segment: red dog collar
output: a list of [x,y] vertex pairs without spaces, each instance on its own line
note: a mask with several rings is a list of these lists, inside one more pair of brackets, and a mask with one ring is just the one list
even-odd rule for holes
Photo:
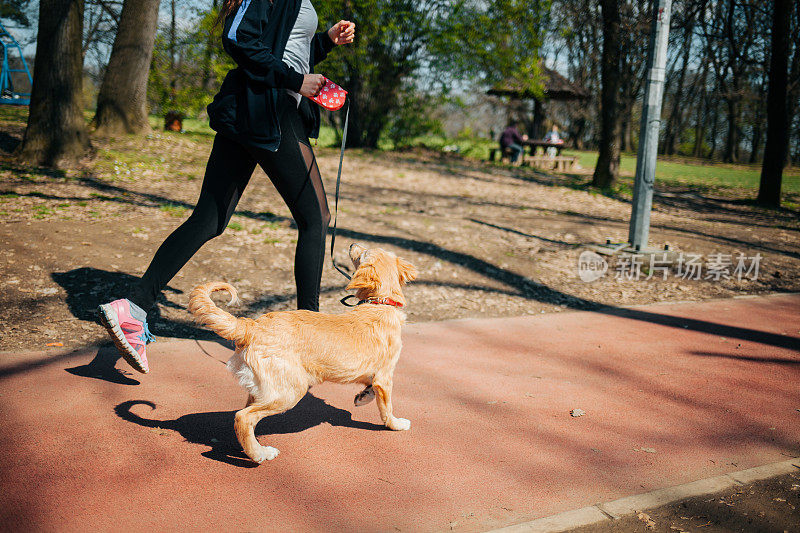
[[400,308],[404,307],[404,304],[396,301],[388,297],[382,297],[378,298],[371,298],[364,300],[359,301],[358,304],[368,303],[375,304],[381,304],[394,306]]
[[355,307],[359,305],[367,303],[376,304],[380,304],[389,305],[400,308],[404,307],[404,304],[401,303],[388,297],[383,297],[371,298],[360,300],[355,304],[348,303],[347,299],[356,298],[356,296],[352,294],[343,297],[339,302],[348,307]]

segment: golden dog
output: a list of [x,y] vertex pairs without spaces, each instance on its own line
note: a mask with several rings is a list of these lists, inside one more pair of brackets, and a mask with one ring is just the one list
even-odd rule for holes
[[280,451],[272,447],[259,445],[254,433],[255,425],[264,417],[284,412],[295,406],[313,385],[328,381],[339,383],[361,383],[367,387],[354,399],[357,406],[367,403],[375,396],[382,422],[391,430],[408,430],[411,421],[393,416],[391,395],[394,370],[401,350],[401,326],[405,322],[403,284],[416,278],[416,269],[412,264],[382,249],[368,249],[354,243],[348,252],[356,270],[346,289],[355,290],[361,305],[339,316],[305,310],[272,312],[255,319],[237,318],[216,306],[209,296],[213,291],[226,290],[232,295],[231,304],[237,300],[235,288],[225,282],[211,282],[196,287],[190,295],[189,310],[199,321],[221,336],[234,342],[236,350],[226,365],[250,395],[246,407],[235,414],[235,434],[249,458],[258,463],[275,458]]

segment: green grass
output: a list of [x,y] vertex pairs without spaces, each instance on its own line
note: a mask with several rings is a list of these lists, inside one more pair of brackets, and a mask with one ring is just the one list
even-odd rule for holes
[[[690,186],[704,189],[713,188],[724,188],[757,190],[759,186],[761,168],[760,164],[754,165],[745,164],[735,165],[690,158],[667,158],[659,156],[656,171],[656,181],[664,184]],[[422,145],[435,150],[441,150],[446,146],[457,146],[461,155],[472,159],[488,160],[489,149],[497,147],[496,141],[479,138],[448,138],[437,136],[427,136],[414,139],[411,145]],[[800,168],[792,167],[784,171],[782,190],[784,194],[800,194]],[[596,164],[598,153],[593,151],[564,150],[563,154],[577,156],[581,166],[591,170]],[[631,177],[636,173],[636,154],[622,154],[621,159],[621,175]],[[630,185],[624,178],[618,185],[621,193],[629,192]]]
[[0,120],[5,121],[18,121],[23,123],[27,123],[28,113],[28,106],[1,105],[0,108]]
[[[263,223],[262,228],[272,230],[278,229],[281,225],[278,221],[270,221],[270,222]],[[268,213],[270,215],[275,216],[277,216],[271,213]]]
[[[200,136],[212,136],[216,133],[210,127],[207,119],[185,118],[183,121],[184,134]],[[331,126],[320,126],[319,138],[315,141],[314,139],[311,140],[312,146],[338,147],[340,141],[337,137],[336,132]],[[165,135],[176,134],[173,132],[167,132],[163,130],[163,117],[155,115],[149,115],[149,121],[154,133]]]
[[163,156],[152,155],[142,151],[117,150],[112,148],[103,150],[99,154],[101,158],[105,159],[109,164],[118,166],[127,167],[145,166],[150,165],[156,166],[161,163]]
[[165,203],[158,208],[163,212],[175,217],[182,217],[188,209],[182,206],[170,203]]
[[34,209],[34,213],[33,217],[36,219],[42,219],[49,215],[53,214],[53,210],[46,206],[35,206]]
[[[660,155],[656,168],[656,181],[665,184],[691,186],[705,188],[733,188],[758,190],[761,170],[760,165],[736,165],[685,158],[665,158]],[[783,192],[796,194],[800,193],[800,169],[794,168],[787,168],[784,172],[782,188]],[[595,166],[598,156],[596,151],[588,151],[564,150],[564,155],[578,156],[579,163],[582,167],[591,169]],[[622,174],[630,176],[635,175],[636,163],[636,157],[633,153],[621,155],[620,169]]]
[[[213,135],[214,131],[209,127],[207,119],[202,120],[188,117],[183,120],[184,133],[204,135]],[[164,119],[162,116],[154,115],[149,115],[149,121],[150,125],[153,129],[153,133],[168,134],[173,134],[176,132],[170,132],[164,131]]]
[[227,225],[227,229],[228,228],[235,231],[241,231],[243,228],[242,224],[238,222],[231,222]]
[[[756,191],[759,185],[761,165],[734,165],[689,158],[666,158],[660,155],[656,170],[656,182],[668,185],[694,187],[700,189],[743,189]],[[442,136],[427,135],[413,139],[409,144],[413,146],[423,146],[435,150],[441,150],[445,147],[457,147],[459,154],[465,157],[484,161],[488,159],[489,150],[497,145],[496,141],[484,138],[466,137],[449,138]],[[136,152],[109,149],[100,152],[100,158],[107,165],[119,165],[118,173],[127,175],[135,167],[159,167],[166,155],[159,156]],[[630,178],[635,172],[636,154],[622,154],[621,159],[621,173],[623,177],[618,184],[619,192],[624,193],[630,188]],[[207,119],[186,118],[183,123],[186,134],[206,139],[215,133],[209,127]],[[800,195],[800,167],[791,167],[784,171],[782,190],[784,194]],[[27,118],[27,107],[0,106],[0,121],[11,121],[24,122]],[[564,150],[564,154],[577,156],[581,166],[591,170],[597,162],[597,151]],[[316,145],[324,147],[338,147],[339,140],[334,129],[329,126],[322,126]],[[174,133],[163,131],[163,117],[152,114],[149,118],[154,134],[169,135]],[[185,209],[177,206],[166,205],[160,209],[175,216],[182,216]],[[391,142],[386,139],[380,139],[379,150],[390,150],[394,148]],[[28,181],[34,181],[30,176],[19,174],[16,178]],[[4,192],[0,197],[13,199],[14,193]],[[88,109],[85,114],[88,121],[95,113]],[[78,206],[86,206],[85,202],[77,202]],[[195,176],[185,175],[186,179],[191,179]]]
[[[449,138],[442,136],[428,135],[415,138],[409,144],[413,146],[417,146],[421,145],[434,150],[442,150],[446,147],[454,148],[457,147],[457,153],[465,157],[482,160],[488,160],[490,149],[497,147],[497,142],[489,139],[473,137],[468,138],[464,137]],[[387,142],[383,143],[387,150],[393,147]]]

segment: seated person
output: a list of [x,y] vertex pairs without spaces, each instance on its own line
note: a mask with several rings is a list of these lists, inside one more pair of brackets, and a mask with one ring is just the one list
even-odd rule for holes
[[[562,144],[565,142],[561,138],[559,134],[559,130],[558,126],[554,124],[550,132],[546,134],[544,141],[556,144]],[[551,146],[547,148],[547,155],[550,157],[555,157],[559,150],[555,147]]]
[[511,153],[510,158],[512,164],[516,163],[520,155],[524,152],[524,147],[520,144],[528,139],[528,135],[520,135],[515,122],[510,122],[506,128],[502,133],[499,140],[500,143],[501,153],[505,153],[506,149],[510,150]]

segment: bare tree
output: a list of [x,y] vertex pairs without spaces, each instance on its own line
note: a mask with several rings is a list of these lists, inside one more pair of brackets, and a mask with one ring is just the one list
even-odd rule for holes
[[596,146],[596,119],[599,113],[600,73],[600,46],[602,28],[600,10],[597,2],[590,0],[556,0],[552,11],[553,25],[548,41],[555,43],[563,38],[568,68],[567,76],[578,85],[587,89],[592,98],[581,105],[567,104],[560,105],[567,119],[568,136],[575,148],[583,149],[586,143],[590,146]]
[[795,144],[798,148],[792,161],[796,164],[800,163],[800,120],[796,120],[798,107],[800,107],[800,3],[795,2],[791,20],[791,40],[793,51],[790,66],[787,91],[788,93],[788,107],[787,116],[790,126],[796,122],[798,126],[794,132]]
[[122,0],[85,0],[84,15],[83,48],[83,59],[85,72],[95,85],[99,86],[108,63],[108,55],[113,45],[119,22],[120,13],[123,5]]
[[158,18],[158,11],[160,0],[125,0],[120,17],[119,26],[109,62],[98,97],[97,110],[94,119],[98,134],[135,133],[150,130],[146,105],[147,84]]
[[28,27],[30,23],[25,7],[26,2],[23,0],[2,0],[0,3],[0,18],[9,19],[21,26]]
[[680,50],[681,66],[677,73],[676,87],[672,95],[672,104],[667,123],[662,148],[662,153],[673,155],[676,151],[684,120],[686,105],[684,91],[692,51],[694,28],[693,20],[689,20],[684,30]]
[[789,137],[789,125],[787,113],[787,103],[789,39],[791,0],[774,0],[768,97],[767,139],[757,200],[759,204],[775,207],[780,207],[782,174],[786,161]]
[[618,0],[601,0],[603,47],[601,61],[601,78],[602,82],[601,97],[601,116],[599,154],[593,177],[592,185],[601,188],[607,188],[613,185],[619,174],[620,154],[621,119],[619,111],[620,65],[620,9]]
[[77,161],[90,146],[86,124],[83,117],[82,86],[82,54],[83,0],[40,0],[38,38],[28,122],[22,143],[17,151],[17,157],[24,163],[57,167],[66,166]]
[[626,0],[620,3],[620,71],[619,96],[621,119],[621,132],[620,147],[621,151],[635,150],[633,133],[636,120],[634,116],[634,109],[641,95],[645,78],[648,37],[651,29],[651,17],[652,9],[651,2],[647,0]]
[[736,162],[740,159],[741,122],[742,106],[745,93],[748,71],[755,62],[752,56],[752,49],[759,37],[759,17],[763,14],[761,3],[755,0],[721,0],[716,2],[710,2],[710,11],[702,19],[704,36],[710,41],[710,58],[715,74],[720,96],[725,100],[727,129],[723,159],[728,162]]
[[[202,87],[204,91],[210,91],[212,87],[213,76],[212,67],[212,61],[214,56],[215,46],[215,34],[213,26],[207,33],[207,36],[203,53],[202,82]],[[212,12],[215,16],[218,11],[218,0],[212,0]]]

